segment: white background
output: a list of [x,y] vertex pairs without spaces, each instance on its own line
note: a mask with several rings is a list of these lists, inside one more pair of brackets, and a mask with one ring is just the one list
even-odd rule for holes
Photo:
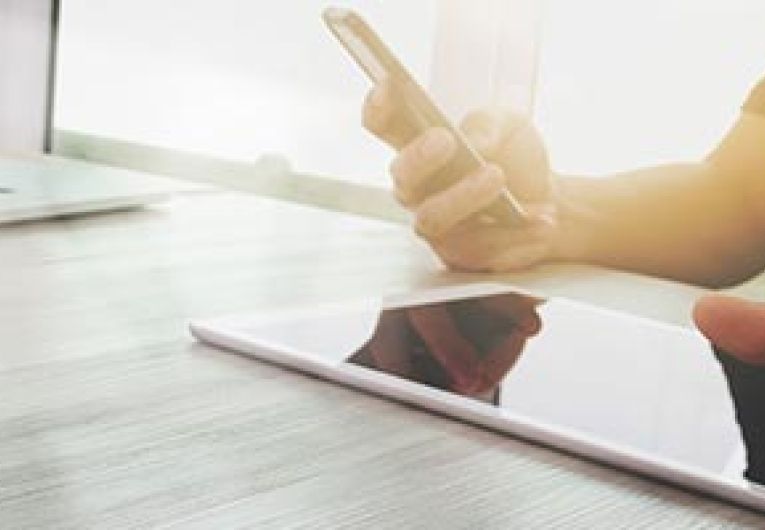
[[540,84],[537,96],[536,119],[548,143],[554,164],[560,171],[587,174],[617,171],[642,165],[701,157],[713,146],[735,118],[748,92],[759,78],[765,77],[765,0],[651,0],[631,1],[583,0],[548,0],[544,25]]
[[[56,127],[251,161],[266,151],[286,154],[297,169],[385,183],[389,151],[360,130],[360,107],[369,84],[326,29],[319,15],[328,2],[319,0],[262,1],[254,0],[63,0]],[[435,0],[386,2],[358,0],[341,3],[362,11],[419,78],[428,78],[433,37]]]
[[[64,0],[56,125],[61,128],[247,160],[266,152],[286,153],[297,169],[383,184],[390,153],[361,131],[359,113],[368,84],[326,31],[318,18],[325,1],[177,0]],[[730,125],[749,89],[765,72],[765,3],[761,0],[549,0],[544,7],[535,118],[548,143],[555,168],[566,173],[601,174],[643,165],[702,157]],[[435,49],[448,56],[454,39],[478,38],[485,28],[435,29],[442,9],[466,6],[453,0],[389,1],[358,0],[344,3],[361,10],[421,80],[429,82]],[[470,47],[476,61],[455,60],[453,72],[438,76],[438,84],[453,82],[463,93],[474,87],[499,85],[493,80],[471,79],[484,76],[503,77],[503,72],[490,72],[480,48],[502,45],[490,40]],[[471,94],[451,94],[461,102],[491,103]],[[509,26],[504,35],[512,41],[518,30]],[[436,57],[436,65],[450,64],[450,57]],[[444,94],[444,87],[435,86],[435,93]],[[471,25],[488,18],[475,16]]]

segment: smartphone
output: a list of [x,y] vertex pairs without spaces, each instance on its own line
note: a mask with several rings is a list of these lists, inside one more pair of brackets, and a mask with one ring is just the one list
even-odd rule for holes
[[[457,148],[448,170],[442,172],[427,184],[426,193],[431,194],[450,187],[466,174],[486,165],[486,161],[470,144],[460,129],[456,128],[360,15],[348,9],[332,7],[323,11],[323,19],[331,31],[374,84],[387,80],[394,85],[416,126],[422,132],[433,127],[442,127],[450,131],[457,140]],[[503,224],[522,225],[528,216],[522,206],[507,189],[500,196],[476,216],[484,224]]]

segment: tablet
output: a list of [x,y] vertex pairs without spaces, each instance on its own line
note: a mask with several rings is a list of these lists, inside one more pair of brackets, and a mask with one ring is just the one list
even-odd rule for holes
[[191,332],[201,341],[402,401],[503,433],[521,437],[760,510],[765,510],[765,487],[743,479],[746,455],[725,376],[707,341],[691,330],[556,297],[545,298],[504,284],[473,284],[411,293],[385,299],[373,299],[323,306],[297,307],[264,313],[191,322]]

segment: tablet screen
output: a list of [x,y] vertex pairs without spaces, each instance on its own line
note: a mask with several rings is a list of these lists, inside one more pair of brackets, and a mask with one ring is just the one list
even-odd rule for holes
[[383,310],[379,313],[371,335],[347,360],[371,369],[480,400],[527,417],[625,447],[734,479],[741,478],[745,465],[745,454],[725,376],[709,345],[700,336],[685,330],[561,299],[541,299],[518,293],[507,293]]
[[745,468],[752,482],[752,454],[747,454],[736,419],[736,409],[729,390],[730,364],[724,369],[707,342],[697,332],[564,299],[533,297],[499,285],[480,284],[410,294],[397,301],[372,300],[228,318],[203,325],[197,331],[211,341],[301,369],[333,376],[333,367],[347,363],[484,403],[508,419],[565,433],[566,439],[588,441],[611,448],[613,454],[640,456],[665,468],[695,470],[725,480],[727,484],[742,484]]

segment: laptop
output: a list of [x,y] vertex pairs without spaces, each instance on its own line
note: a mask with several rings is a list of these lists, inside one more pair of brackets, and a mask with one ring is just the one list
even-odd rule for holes
[[[166,199],[172,193],[200,187],[198,185],[128,170],[96,165],[87,162],[42,155],[52,150],[56,55],[60,1],[54,0],[50,2],[17,2],[4,8],[4,14],[11,20],[32,20],[20,31],[10,31],[7,23],[0,30],[3,59],[0,63],[0,79],[5,90],[0,91],[0,203],[0,224],[142,206]],[[29,153],[15,158],[9,153]]]
[[129,170],[115,168],[74,160],[51,157],[38,157],[26,159],[0,159],[0,224],[4,224],[121,209],[135,208],[167,199],[174,193],[192,190],[201,187],[190,183]]

